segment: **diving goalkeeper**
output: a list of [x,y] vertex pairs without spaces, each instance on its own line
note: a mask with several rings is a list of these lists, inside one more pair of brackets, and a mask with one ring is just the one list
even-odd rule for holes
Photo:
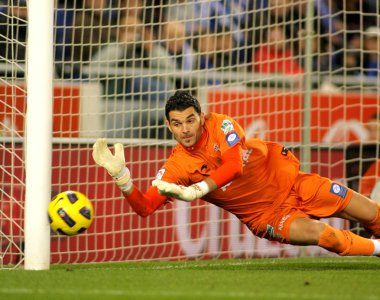
[[[214,204],[235,215],[258,237],[294,245],[316,245],[342,256],[358,255],[363,256],[380,255],[380,227],[380,208],[377,203],[339,183],[315,174],[300,172],[298,159],[286,148],[280,144],[254,139],[246,140],[241,126],[229,116],[215,113],[204,114],[197,99],[185,91],[178,91],[167,100],[165,108],[166,124],[178,142],[166,162],[158,172],[150,188],[144,194],[133,184],[129,169],[125,166],[124,149],[121,143],[114,144],[114,153],[108,148],[106,139],[98,139],[93,147],[93,157],[96,163],[106,169],[136,213],[142,216],[149,216],[169,201],[176,199],[186,201],[201,199]],[[335,229],[319,219],[329,217],[338,217],[359,222],[373,235],[374,239],[367,239],[346,230]]]

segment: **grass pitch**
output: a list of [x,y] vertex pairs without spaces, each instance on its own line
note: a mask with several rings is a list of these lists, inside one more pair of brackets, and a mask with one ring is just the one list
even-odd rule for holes
[[8,300],[13,299],[68,299],[72,300],[79,299],[181,299],[198,300],[217,299],[339,299],[366,299],[371,300],[380,299],[380,259],[372,257],[343,258],[339,257],[321,258],[310,258],[264,259],[164,262],[139,262],[77,265],[52,265],[50,271],[0,270],[0,299]]

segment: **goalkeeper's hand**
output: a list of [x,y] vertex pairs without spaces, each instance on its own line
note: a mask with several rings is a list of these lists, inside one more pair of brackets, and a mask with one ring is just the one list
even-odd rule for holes
[[200,199],[209,192],[209,188],[207,183],[203,181],[192,185],[187,187],[184,186],[166,182],[161,180],[154,180],[152,183],[153,186],[156,186],[160,194],[173,198],[182,200],[187,201],[192,201],[196,199]]
[[102,139],[98,139],[93,146],[93,150],[92,155],[95,162],[100,166],[104,167],[107,171],[113,178],[115,182],[120,188],[124,192],[130,191],[133,185],[130,176],[130,171],[125,165],[124,148],[122,144],[118,143],[114,144],[114,153],[113,155],[108,147],[106,139]]

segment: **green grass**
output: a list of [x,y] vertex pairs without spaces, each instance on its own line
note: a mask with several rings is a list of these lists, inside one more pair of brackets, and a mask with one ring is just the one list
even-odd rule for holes
[[69,265],[52,265],[50,271],[0,270],[0,299],[50,299],[54,300],[65,299],[106,299],[197,299],[201,300],[212,299],[307,299],[366,299],[371,300],[380,299],[380,260],[376,258],[349,258],[331,257],[327,258],[256,259],[167,262],[145,262]]

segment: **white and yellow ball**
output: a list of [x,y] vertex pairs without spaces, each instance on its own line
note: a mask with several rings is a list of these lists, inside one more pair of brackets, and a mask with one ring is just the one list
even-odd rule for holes
[[52,230],[60,234],[72,236],[82,233],[88,229],[92,223],[94,216],[94,209],[89,199],[83,194],[77,191],[66,191],[58,194],[50,203],[48,207],[48,216]]

